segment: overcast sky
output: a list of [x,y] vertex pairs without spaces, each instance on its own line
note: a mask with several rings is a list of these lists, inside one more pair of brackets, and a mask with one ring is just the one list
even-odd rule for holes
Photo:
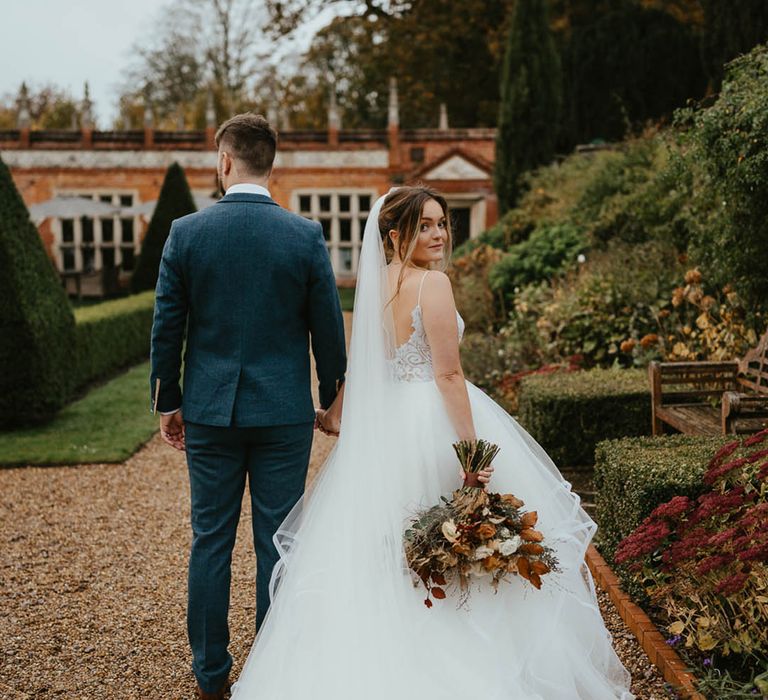
[[[38,86],[48,83],[54,83],[69,90],[78,99],[82,98],[84,81],[89,82],[98,128],[109,128],[116,114],[117,90],[125,66],[131,59],[130,48],[144,34],[152,31],[153,21],[167,0],[3,0],[0,27],[0,95],[17,92],[22,81]],[[331,19],[327,13],[298,37],[293,46],[305,44],[317,28]]]

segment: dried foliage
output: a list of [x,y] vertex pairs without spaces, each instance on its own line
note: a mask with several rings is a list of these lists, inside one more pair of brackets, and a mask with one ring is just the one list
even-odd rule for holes
[[[443,499],[441,503],[416,515],[404,536],[406,558],[410,567],[427,590],[425,605],[432,608],[432,598],[443,599],[447,596],[445,586],[458,585],[462,604],[468,599],[470,581],[474,578],[489,578],[494,590],[507,576],[520,575],[538,589],[542,585],[541,577],[557,568],[557,560],[552,549],[543,543],[544,535],[535,528],[538,517],[536,511],[522,512],[523,501],[510,494],[487,493],[482,487],[465,486],[455,492],[451,500]],[[499,448],[483,440],[458,442],[453,446],[466,475],[476,474],[491,463]]]

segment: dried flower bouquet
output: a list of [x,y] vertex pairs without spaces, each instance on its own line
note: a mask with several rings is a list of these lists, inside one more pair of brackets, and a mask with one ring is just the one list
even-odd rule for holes
[[445,599],[447,585],[456,584],[460,591],[462,605],[468,599],[470,579],[485,577],[489,579],[495,590],[500,582],[512,574],[522,576],[538,589],[542,583],[541,577],[557,568],[557,560],[551,547],[544,544],[544,535],[535,528],[538,517],[536,511],[522,512],[523,501],[511,494],[487,493],[477,478],[478,473],[490,465],[499,451],[499,447],[484,440],[456,442],[453,446],[465,475],[464,485],[454,493],[450,500],[442,498],[440,503],[416,514],[403,536],[407,563],[428,592],[424,605],[432,607],[432,598]]

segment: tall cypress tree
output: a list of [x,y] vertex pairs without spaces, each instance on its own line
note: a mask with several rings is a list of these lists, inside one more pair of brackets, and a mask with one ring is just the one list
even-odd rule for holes
[[749,51],[758,44],[768,42],[768,2],[764,0],[739,0],[735,2],[723,2],[723,0],[701,0],[705,18],[702,42],[702,50],[705,66],[709,76],[713,90],[719,91],[724,75],[724,65],[736,57]]
[[494,181],[501,213],[513,207],[520,192],[520,178],[523,173],[550,160],[553,156],[559,128],[562,97],[561,69],[558,51],[548,25],[546,0],[516,0],[501,77],[500,92],[501,98],[497,131]]
[[197,210],[183,170],[179,164],[174,162],[168,168],[154,212],[142,244],[141,252],[131,282],[131,286],[134,293],[155,288],[157,282],[162,251],[169,234],[172,221]]
[[75,329],[72,311],[57,274],[45,251],[39,234],[17,189],[7,166],[0,159],[0,369],[0,428],[40,422],[51,418],[63,405],[69,396],[75,367],[71,351],[75,344]]

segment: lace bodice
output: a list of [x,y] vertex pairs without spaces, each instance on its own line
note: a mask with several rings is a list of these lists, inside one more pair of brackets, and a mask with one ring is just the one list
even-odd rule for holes
[[[393,378],[397,381],[414,382],[426,382],[434,379],[434,371],[431,351],[424,328],[421,307],[417,303],[412,312],[412,325],[414,330],[408,340],[396,349],[394,358],[390,362],[390,367]],[[460,342],[463,335],[465,325],[463,320],[457,311],[458,330]]]

